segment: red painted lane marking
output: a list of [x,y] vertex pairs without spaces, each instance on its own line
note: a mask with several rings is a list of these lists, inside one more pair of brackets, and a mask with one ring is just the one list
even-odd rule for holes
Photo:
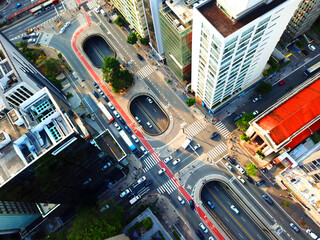
[[[88,25],[78,31],[74,36],[72,43],[72,47],[74,51],[87,69],[95,81],[107,96],[127,123],[129,125],[149,151],[156,159],[161,168],[166,168],[166,173],[170,179],[174,181],[182,195],[189,201],[192,199],[185,189],[180,185],[179,181],[175,178],[173,174],[168,168],[161,160],[149,143],[142,134],[136,127],[131,120],[117,102],[108,89],[102,82],[101,80],[91,67],[82,54],[76,45],[77,40],[79,36],[82,32],[90,27],[92,22],[90,16],[85,11],[86,18],[88,22]],[[214,225],[210,221],[206,216],[200,207],[197,207],[198,214],[208,227],[214,234],[219,240],[224,240],[224,238]],[[77,0],[78,4],[81,0]]]

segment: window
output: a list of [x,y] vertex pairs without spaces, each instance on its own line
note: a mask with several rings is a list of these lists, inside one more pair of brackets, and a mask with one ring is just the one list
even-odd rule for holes
[[249,33],[253,31],[254,27],[253,25],[252,27],[243,32],[241,36],[242,37]]
[[266,23],[270,20],[271,16],[269,16],[269,17],[260,22],[258,26],[259,27],[265,23]]
[[238,37],[237,35],[236,37],[232,39],[225,44],[225,47],[227,47],[233,43],[237,41]]

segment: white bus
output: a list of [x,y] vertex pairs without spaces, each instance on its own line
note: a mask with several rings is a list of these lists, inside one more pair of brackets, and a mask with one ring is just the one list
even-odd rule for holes
[[104,105],[104,104],[100,102],[99,101],[98,106],[102,112],[107,118],[109,121],[109,122],[113,122],[114,120],[113,116],[112,116],[108,110]]

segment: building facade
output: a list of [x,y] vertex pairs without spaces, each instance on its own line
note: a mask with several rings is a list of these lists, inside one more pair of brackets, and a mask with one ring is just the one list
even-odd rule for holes
[[307,0],[302,0],[299,5],[290,21],[287,26],[281,38],[280,43],[281,46],[285,46],[291,43],[294,39],[303,34],[311,28],[311,27],[319,16],[320,14],[320,1],[315,0],[311,1]]
[[177,0],[172,2],[167,0],[163,8],[160,12],[160,16],[162,35],[166,61],[167,64],[171,70],[180,81],[189,80],[191,79],[191,65],[192,31],[192,16],[193,12],[191,8],[182,1],[181,0]]
[[268,1],[252,0],[243,1],[231,0],[214,0],[205,2],[194,8],[193,23],[192,56],[192,89],[196,94],[206,105],[210,109],[218,105],[229,97],[249,86],[262,77],[261,74],[270,56],[299,2],[299,0],[291,0],[287,1],[281,0]]

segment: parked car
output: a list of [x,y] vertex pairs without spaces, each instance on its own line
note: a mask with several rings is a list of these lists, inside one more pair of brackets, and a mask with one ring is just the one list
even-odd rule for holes
[[139,141],[139,140],[133,133],[131,136],[134,141],[134,142],[138,143]]
[[30,38],[30,35],[26,35],[22,36],[22,39],[25,40]]
[[279,82],[278,81],[278,86],[281,86],[285,84],[286,82],[287,81],[283,80]]
[[228,163],[226,163],[227,168],[228,167],[230,171],[233,171],[233,167]]
[[264,167],[260,170],[264,173],[267,173],[268,169],[265,167]]
[[128,126],[124,126],[125,130],[130,134],[133,132],[131,130]]
[[268,204],[272,205],[273,203],[273,201],[266,195],[268,194],[263,194],[262,197]]
[[136,193],[137,192],[133,191],[128,195],[127,194],[127,198],[130,199],[134,197]]
[[308,48],[312,51],[315,51],[316,49],[314,45],[310,44],[308,44]]
[[146,123],[149,128],[152,128],[153,127],[151,123],[149,122]]
[[150,180],[145,183],[145,187],[147,187],[153,184],[154,183]]
[[127,189],[123,191],[120,195],[121,199],[122,198],[129,194],[131,191],[130,189]]
[[139,123],[141,123],[141,121],[136,115],[135,117],[136,121]]
[[98,90],[99,86],[96,82],[93,82],[93,84]]
[[255,110],[253,113],[253,115],[256,115],[254,116],[258,115],[259,111],[258,113],[258,110]]
[[237,214],[239,214],[239,210],[233,205],[231,205],[230,208]]
[[194,201],[192,199],[190,200],[189,201],[190,207],[193,211],[195,208]]
[[177,198],[178,200],[182,205],[186,203],[185,202],[183,198],[179,196]]
[[136,54],[139,60],[143,61],[145,59],[138,53]]
[[114,125],[119,132],[121,129],[121,128],[117,122],[115,122]]
[[143,176],[137,180],[137,184],[140,184],[146,180],[146,178],[147,177]]
[[33,38],[37,38],[39,35],[39,33],[36,33],[34,32],[29,35],[29,36]]
[[195,144],[194,150],[196,150],[200,148],[201,146],[202,145],[198,144],[196,146]]
[[237,177],[240,182],[244,184],[246,183],[244,179],[240,176]]
[[71,22],[69,20],[67,23],[66,21],[65,27],[66,27],[70,26]]
[[289,224],[292,229],[296,232],[297,232],[301,231],[299,229],[295,224],[291,223]]
[[161,168],[158,172],[159,175],[163,174],[166,170],[164,169],[166,168]]
[[236,166],[237,170],[242,174],[245,174],[246,172],[239,164],[237,165]]
[[200,240],[204,240],[205,239],[203,235],[200,231],[201,230],[196,230],[195,232],[197,236],[198,236]]
[[265,183],[265,181],[263,180],[259,180],[261,181],[258,181],[254,184],[257,186],[259,186]]
[[18,8],[22,6],[22,4],[21,3],[17,3],[15,7],[16,8]]
[[64,27],[62,27],[59,32],[61,34],[65,32],[66,28]]
[[149,97],[147,97],[147,100],[150,104],[153,103],[152,99]]
[[307,229],[306,232],[312,239],[316,239],[319,237],[309,229]]
[[95,8],[95,12],[98,13],[100,12],[101,8],[101,6],[99,6]]
[[174,166],[181,162],[181,159],[177,158],[179,159],[174,160],[173,163]]
[[274,164],[273,163],[269,163],[266,167],[269,171],[272,169]]
[[105,16],[108,22],[111,23],[112,23],[112,21],[107,14],[106,16]]
[[235,165],[236,163],[235,159],[229,156],[227,156],[227,159],[230,163]]
[[243,115],[241,113],[235,117],[234,120],[235,121],[236,121],[242,117]]
[[209,208],[214,209],[214,205],[210,202],[212,201],[207,201],[207,204],[211,207]]
[[215,132],[209,137],[212,139],[220,135],[216,132]]
[[306,50],[304,49],[300,51],[304,54],[302,55],[308,56],[309,54],[310,53]]
[[203,231],[204,233],[208,233],[208,230],[203,223],[200,223],[199,226]]
[[146,150],[144,146],[140,146],[141,151],[145,154],[147,154],[148,151]]
[[120,122],[125,125],[125,121],[124,120],[120,115],[119,120]]
[[114,109],[113,114],[114,114],[116,118],[120,118],[120,117],[119,113],[115,110]]
[[36,39],[32,38],[27,41],[30,43],[35,43],[36,41]]
[[111,102],[108,102],[107,104],[110,108],[112,110],[116,109],[115,108]]
[[96,91],[92,91],[92,94],[98,99],[100,96],[99,95]]
[[165,158],[163,162],[166,163],[167,163],[173,159],[172,156],[169,156]]
[[102,172],[103,171],[109,167],[110,165],[111,167],[111,163],[109,162],[107,162],[106,165],[105,164],[102,168]]
[[253,179],[249,176],[245,175],[244,176],[250,183],[254,183]]

